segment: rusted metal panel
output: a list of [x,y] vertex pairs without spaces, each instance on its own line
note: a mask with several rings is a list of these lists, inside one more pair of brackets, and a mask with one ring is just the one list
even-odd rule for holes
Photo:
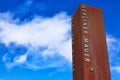
[[72,40],[73,62],[73,80],[110,80],[110,74],[108,58],[106,42],[106,38],[105,36],[103,20],[102,11],[100,8],[97,8],[86,5],[81,4],[78,8],[75,13],[72,17]]

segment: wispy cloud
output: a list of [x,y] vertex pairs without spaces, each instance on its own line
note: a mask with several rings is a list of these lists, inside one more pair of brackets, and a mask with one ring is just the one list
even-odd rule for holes
[[27,54],[23,54],[25,55],[18,56],[14,58],[14,62],[17,63],[21,63],[21,64],[25,62],[27,59]]
[[20,5],[16,7],[12,12],[12,14],[15,16],[12,16],[16,19],[20,19],[26,21],[29,19],[33,19],[34,14],[35,15],[38,15],[42,13],[44,13],[42,12],[46,10],[46,6],[45,3],[41,2],[42,1],[29,0],[25,0],[22,4],[18,4]]
[[[11,43],[15,43],[17,45],[21,45],[25,46],[28,50],[24,54],[20,55],[15,55],[13,54],[17,54],[18,53],[10,54],[9,52],[4,54],[3,59],[7,67],[7,68],[11,68],[15,66],[22,66],[23,68],[23,65],[28,68],[35,69],[45,68],[52,67],[60,67],[66,64],[67,64],[66,61],[71,62],[71,40],[70,33],[71,29],[70,22],[70,17],[65,14],[67,13],[59,13],[52,17],[48,18],[49,17],[44,18],[40,16],[35,16],[35,18],[31,21],[19,25],[15,23],[17,21],[10,19],[12,18],[1,18],[0,23],[0,39],[1,43],[4,43],[8,48]],[[7,16],[11,16],[12,15],[8,15],[7,13]],[[6,15],[5,13],[1,15]],[[12,56],[14,55],[14,57]]]
[[120,61],[119,63],[120,59],[120,39],[119,38],[115,38],[115,37],[111,35],[107,35],[107,43],[108,47],[109,59],[112,67],[113,66],[120,65]]
[[110,64],[110,68],[111,72],[115,72],[120,73],[120,39],[115,37],[111,35],[107,35],[107,41],[108,49]]
[[114,71],[120,73],[120,66],[114,66],[116,67],[111,67],[111,71]]

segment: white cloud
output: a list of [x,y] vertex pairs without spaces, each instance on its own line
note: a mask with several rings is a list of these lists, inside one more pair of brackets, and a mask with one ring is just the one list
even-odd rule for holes
[[0,36],[1,39],[6,45],[12,42],[16,42],[18,44],[27,45],[29,44],[33,46],[33,45],[36,46],[41,46],[48,45],[52,43],[54,44],[52,45],[56,45],[59,42],[61,42],[67,38],[68,36],[67,32],[70,30],[70,24],[69,20],[70,20],[65,14],[61,13],[62,14],[57,15],[52,18],[48,18],[42,19],[44,18],[37,17],[30,22],[27,23],[22,25],[18,25],[13,23],[8,23],[4,21],[0,21],[0,28],[2,31],[0,33],[1,33]]
[[120,66],[114,66],[116,67],[111,67],[111,71],[114,71],[120,73]]
[[[60,62],[58,59],[58,62],[54,60],[54,57],[56,54],[63,57],[67,60],[71,62],[71,41],[70,32],[71,28],[70,23],[70,17],[68,16],[64,13],[59,13],[52,17],[48,18],[49,17],[45,18],[44,16],[44,18],[40,16],[36,16],[32,21],[24,23],[19,25],[15,23],[17,21],[7,18],[9,19],[5,18],[0,20],[0,41],[5,44],[5,45],[9,47],[10,43],[14,43],[18,45],[23,45],[27,47],[28,51],[22,55],[18,55],[14,57],[13,61],[10,61],[10,56],[6,56],[10,53],[6,53],[3,57],[3,60],[9,68],[11,68],[18,65],[23,65],[27,67],[28,68],[34,68],[38,69],[44,67],[57,67],[63,65],[64,65],[64,61]],[[48,63],[45,62],[49,59],[45,60],[47,58],[50,57],[52,58],[50,62]],[[30,56],[32,56],[33,57],[30,59],[34,61],[29,61],[28,58]],[[39,49],[43,49],[44,47],[46,48],[42,51]],[[45,64],[41,65],[42,63],[46,63],[47,64]],[[42,56],[41,60],[39,57],[41,57]],[[8,16],[13,16],[11,15],[10,15]],[[37,64],[39,63],[40,65]]]
[[107,43],[109,56],[110,64],[110,68],[111,72],[116,72],[120,73],[120,39],[119,38],[115,38],[115,37],[111,35],[107,35]]
[[108,51],[109,55],[110,63],[116,63],[117,66],[119,64],[120,66],[120,63],[118,62],[120,59],[120,54],[119,56],[120,50],[120,39],[118,38],[113,37],[115,36],[107,35],[107,41]]
[[25,55],[18,56],[14,58],[14,62],[19,63],[24,63],[25,62],[27,58],[27,54],[23,54]]

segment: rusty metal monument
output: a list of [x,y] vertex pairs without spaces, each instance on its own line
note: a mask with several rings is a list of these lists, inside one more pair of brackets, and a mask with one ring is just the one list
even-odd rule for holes
[[86,5],[81,4],[76,11],[72,17],[72,47],[73,69],[73,80],[111,80],[110,75],[109,65],[108,58],[106,42],[106,39],[104,29],[104,25],[103,21],[102,10],[99,8],[93,7]]

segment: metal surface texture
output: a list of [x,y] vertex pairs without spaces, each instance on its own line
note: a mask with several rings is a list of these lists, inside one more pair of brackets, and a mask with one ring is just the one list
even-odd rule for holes
[[106,42],[106,40],[104,28],[103,18],[102,14],[102,10],[100,8],[92,7],[87,5],[81,4],[76,11],[72,17],[72,49],[73,71],[73,80],[111,80],[110,78],[110,74],[108,58]]

